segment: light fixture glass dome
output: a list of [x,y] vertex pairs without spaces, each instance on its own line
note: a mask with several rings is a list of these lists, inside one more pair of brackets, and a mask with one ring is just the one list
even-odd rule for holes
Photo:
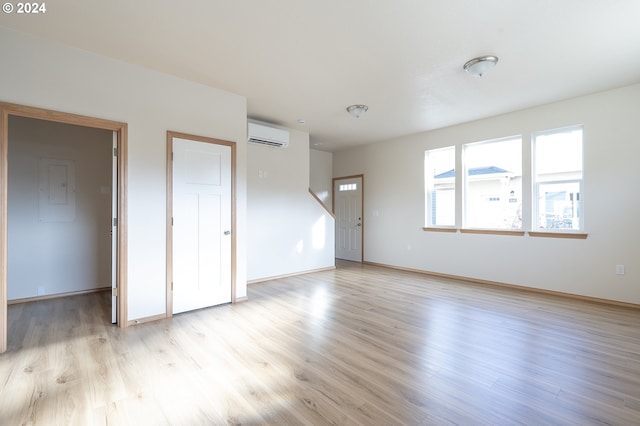
[[481,77],[483,75],[487,72],[494,68],[498,61],[498,57],[494,56],[483,56],[472,59],[468,61],[464,64],[463,69],[470,74],[477,77]]
[[355,104],[347,107],[346,110],[353,116],[357,118],[359,118],[368,110],[368,106],[363,104]]

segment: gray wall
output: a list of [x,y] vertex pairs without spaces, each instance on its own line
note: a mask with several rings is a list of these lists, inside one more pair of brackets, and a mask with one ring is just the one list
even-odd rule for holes
[[333,154],[329,152],[326,152],[310,149],[310,188],[330,211],[332,208],[332,186]]
[[273,148],[249,143],[247,163],[247,196],[248,261],[247,277],[249,281],[257,281],[274,277],[333,267],[335,263],[334,256],[334,219],[316,199],[309,193],[310,183],[310,164],[309,135],[305,132],[290,130],[290,145],[286,148]]
[[[9,124],[8,222],[9,226],[8,275],[8,300],[87,290],[111,285],[111,200],[112,132],[27,118],[10,116]],[[65,216],[53,218],[47,215],[40,203],[39,165],[40,159],[71,160],[75,170],[75,204]]]

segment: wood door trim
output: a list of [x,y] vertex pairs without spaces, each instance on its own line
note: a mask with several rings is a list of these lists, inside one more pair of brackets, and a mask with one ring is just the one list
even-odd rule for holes
[[361,258],[360,262],[364,264],[364,257],[365,248],[364,250],[365,235],[364,228],[365,230],[364,209],[364,174],[357,174],[353,175],[338,177],[334,177],[332,180],[332,211],[335,219],[335,191],[336,181],[343,180],[359,178],[361,179],[361,197],[362,219],[362,225],[361,234],[362,232],[361,243],[362,247],[361,254]]
[[237,230],[236,223],[236,144],[235,142],[172,131],[167,131],[167,150],[166,154],[167,162],[167,169],[166,173],[167,179],[167,196],[166,215],[167,219],[166,228],[166,239],[167,243],[166,250],[166,317],[173,317],[173,294],[172,290],[173,268],[173,228],[172,224],[173,210],[173,139],[176,138],[225,146],[229,146],[231,150],[231,261],[231,303],[235,303],[239,302],[236,293],[236,234]]
[[118,314],[117,323],[119,327],[128,327],[127,268],[127,211],[126,207],[127,195],[127,123],[120,122],[28,106],[4,102],[0,102],[0,353],[7,351],[7,331],[8,321],[7,317],[8,281],[7,273],[8,269],[8,223],[7,219],[8,199],[7,193],[8,185],[8,138],[9,116],[17,116],[108,130],[117,132],[118,138],[118,212],[117,269],[116,276],[118,287]]

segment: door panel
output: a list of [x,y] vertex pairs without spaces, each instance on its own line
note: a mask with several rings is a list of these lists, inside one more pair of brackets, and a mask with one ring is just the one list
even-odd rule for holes
[[177,138],[172,139],[173,148],[173,245],[172,249],[173,269],[173,314],[229,302],[231,302],[231,148],[228,146]]
[[[222,278],[222,257],[221,248],[224,242],[223,235],[220,224],[222,219],[221,214],[222,201],[220,196],[216,195],[205,195],[201,197],[201,210],[209,213],[205,216],[200,218],[200,240],[199,244],[200,278],[201,282],[216,284],[220,287]],[[214,241],[218,244],[209,244]]]
[[118,300],[116,296],[118,280],[117,279],[117,263],[118,255],[117,251],[118,245],[118,229],[117,225],[118,211],[118,158],[116,154],[118,146],[118,132],[114,131],[112,146],[114,154],[112,162],[112,181],[111,190],[112,200],[111,204],[112,208],[111,217],[112,217],[111,228],[111,274],[112,296],[112,322],[113,324],[117,323],[117,312]]
[[362,177],[354,177],[356,178],[338,179],[334,183],[336,226],[336,258],[360,262],[362,261],[362,238],[363,228],[362,205]]
[[[199,205],[198,194],[174,194],[174,235],[173,239],[174,245],[173,265],[174,271],[174,290],[179,284],[179,292],[196,291],[199,284],[199,275],[198,266],[200,262],[199,256],[192,253],[193,249],[199,245],[199,218]],[[174,292],[174,301],[176,296]]]

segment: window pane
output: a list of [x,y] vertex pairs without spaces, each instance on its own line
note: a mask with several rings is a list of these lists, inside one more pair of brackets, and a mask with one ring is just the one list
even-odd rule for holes
[[539,133],[534,135],[535,150],[535,169],[537,181],[551,181],[560,179],[565,180],[568,178],[582,178],[582,127],[581,127],[545,133]]
[[464,145],[465,182],[464,207],[465,227],[472,228],[499,229],[522,229],[521,208],[522,184],[522,148],[521,137],[516,137]]
[[536,189],[535,193],[534,207],[537,217],[534,223],[536,228],[551,229],[578,230],[582,229],[581,216],[581,191],[583,172],[583,128],[579,126],[554,131],[540,132],[534,135],[534,180]]
[[429,150],[425,152],[425,164],[426,216],[425,223],[429,226],[455,226],[455,147],[448,147],[443,149]]
[[357,189],[357,183],[351,183],[349,184],[340,184],[339,189],[339,191],[356,191]]
[[539,214],[538,227],[548,229],[569,229],[576,230],[580,229],[580,186],[579,182],[566,182],[564,183],[545,183],[539,185],[539,191],[538,210]]

